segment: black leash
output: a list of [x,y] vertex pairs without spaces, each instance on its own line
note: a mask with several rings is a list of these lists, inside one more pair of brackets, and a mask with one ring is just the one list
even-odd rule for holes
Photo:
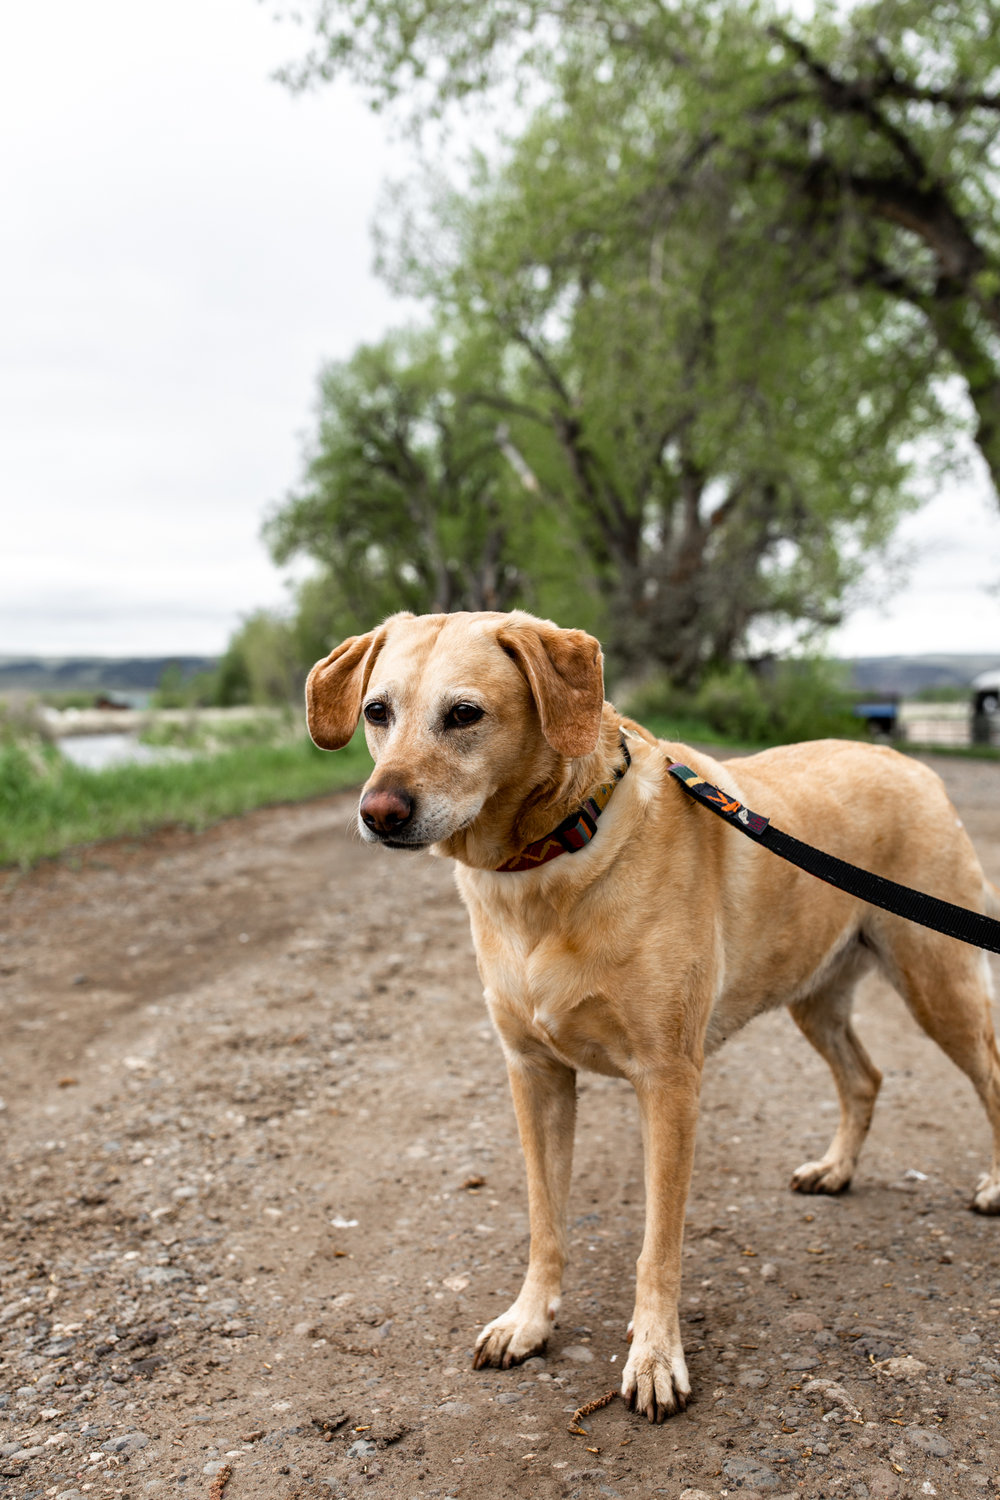
[[750,810],[679,762],[667,767],[687,793],[757,843],[814,876],[873,905],[974,946],[1000,954],[1000,921],[930,896],[871,873],[802,842],[770,825],[767,818]]

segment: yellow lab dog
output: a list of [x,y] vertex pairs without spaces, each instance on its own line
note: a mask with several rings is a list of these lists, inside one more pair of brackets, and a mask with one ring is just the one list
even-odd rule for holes
[[591,636],[516,612],[392,617],[374,631],[343,642],[311,671],[306,691],[310,732],[318,745],[331,750],[346,745],[362,716],[376,766],[360,798],[359,829],[368,842],[452,857],[469,915],[487,1003],[505,1053],[527,1169],[531,1236],[529,1266],[519,1296],[477,1339],[476,1364],[506,1367],[542,1350],[556,1317],[567,1255],[565,1221],[573,1145],[576,1071],[581,1067],[629,1080],[638,1096],[645,1156],[646,1220],[622,1395],[654,1422],[684,1407],[691,1391],[677,1319],[682,1237],[704,1058],[755,1015],[783,1004],[831,1067],[840,1097],[841,1121],[825,1157],[799,1167],[791,1181],[797,1191],[836,1193],[849,1185],[869,1124],[881,1077],[851,1026],[852,993],[862,971],[878,963],[924,1029],[971,1079],[987,1111],[995,1142],[992,1170],[979,1183],[972,1206],[1000,1213],[1000,1065],[991,1022],[988,972],[981,952],[861,902],[793,868],[694,804],[665,770],[678,759],[802,840],[887,877],[981,912],[996,905],[969,840],[934,773],[888,749],[832,740],[772,750],[722,766],[703,754],[657,741],[604,702],[601,650]]

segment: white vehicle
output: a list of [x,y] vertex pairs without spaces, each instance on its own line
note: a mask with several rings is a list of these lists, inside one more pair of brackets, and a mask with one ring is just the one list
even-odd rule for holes
[[973,709],[976,714],[996,714],[1000,708],[1000,667],[980,674],[973,679],[971,685],[973,696]]

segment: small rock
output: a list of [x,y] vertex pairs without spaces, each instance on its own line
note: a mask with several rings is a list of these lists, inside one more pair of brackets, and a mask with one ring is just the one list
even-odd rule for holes
[[584,1345],[567,1345],[560,1352],[560,1358],[579,1364],[588,1364],[594,1361],[594,1355],[591,1349]]
[[7,1458],[23,1450],[23,1445],[19,1442],[14,1441],[0,1445],[0,1457]]
[[896,1475],[887,1471],[882,1471],[869,1477],[868,1484],[871,1500],[893,1500],[900,1494],[901,1484]]
[[768,1491],[778,1490],[782,1482],[774,1471],[753,1460],[731,1458],[724,1461],[723,1470],[728,1478],[743,1482],[759,1490]]
[[713,1500],[713,1497],[703,1490],[689,1488],[682,1491],[678,1500]]
[[467,1415],[472,1411],[472,1407],[470,1403],[461,1401],[449,1401],[440,1405],[435,1409],[437,1414],[460,1415]]
[[893,1357],[877,1362],[878,1369],[895,1378],[914,1379],[923,1374],[927,1369],[927,1365],[923,1362],[910,1355]]
[[822,1329],[824,1325],[821,1319],[813,1313],[802,1311],[797,1311],[789,1314],[783,1320],[786,1327],[793,1331],[800,1332],[816,1332]]
[[225,1459],[216,1459],[210,1461],[204,1465],[202,1473],[208,1476],[216,1476],[223,1468],[227,1467]]
[[294,1335],[307,1338],[315,1336],[316,1332],[316,1324],[312,1321],[305,1320],[294,1325],[292,1330]]
[[817,1356],[805,1354],[782,1354],[782,1361],[788,1371],[807,1371],[817,1367],[820,1362]]
[[348,1457],[357,1458],[363,1458],[373,1455],[376,1451],[376,1444],[368,1439],[359,1438],[347,1448],[347,1453]]
[[[778,1273],[777,1266],[771,1262],[764,1262],[760,1268],[760,1272],[761,1278],[765,1281],[771,1281],[775,1279]],[[697,1493],[692,1491],[692,1494]]]
[[522,1400],[522,1395],[517,1392],[504,1392],[496,1396],[495,1400],[498,1404],[511,1405],[518,1403]]
[[137,1451],[147,1446],[149,1442],[149,1437],[140,1431],[130,1432],[113,1438],[101,1445],[104,1452],[117,1453]]
[[908,1442],[921,1451],[936,1457],[949,1457],[953,1451],[951,1443],[937,1430],[915,1426],[905,1429],[905,1436]]
[[750,1389],[762,1389],[769,1384],[770,1377],[767,1372],[759,1369],[744,1368],[737,1373],[737,1384]]

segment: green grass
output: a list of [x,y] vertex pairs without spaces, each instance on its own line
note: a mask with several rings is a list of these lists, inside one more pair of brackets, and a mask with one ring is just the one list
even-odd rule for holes
[[735,749],[746,748],[746,741],[722,734],[704,720],[692,717],[651,715],[637,720],[656,737],[674,743],[709,745]]
[[142,835],[170,823],[196,828],[269,804],[299,801],[363,782],[372,764],[361,734],[335,755],[318,750],[305,736],[291,744],[242,746],[179,763],[121,766],[99,771],[83,770],[63,758],[56,750],[38,745],[0,744],[0,865],[26,864],[82,844],[127,835]]

